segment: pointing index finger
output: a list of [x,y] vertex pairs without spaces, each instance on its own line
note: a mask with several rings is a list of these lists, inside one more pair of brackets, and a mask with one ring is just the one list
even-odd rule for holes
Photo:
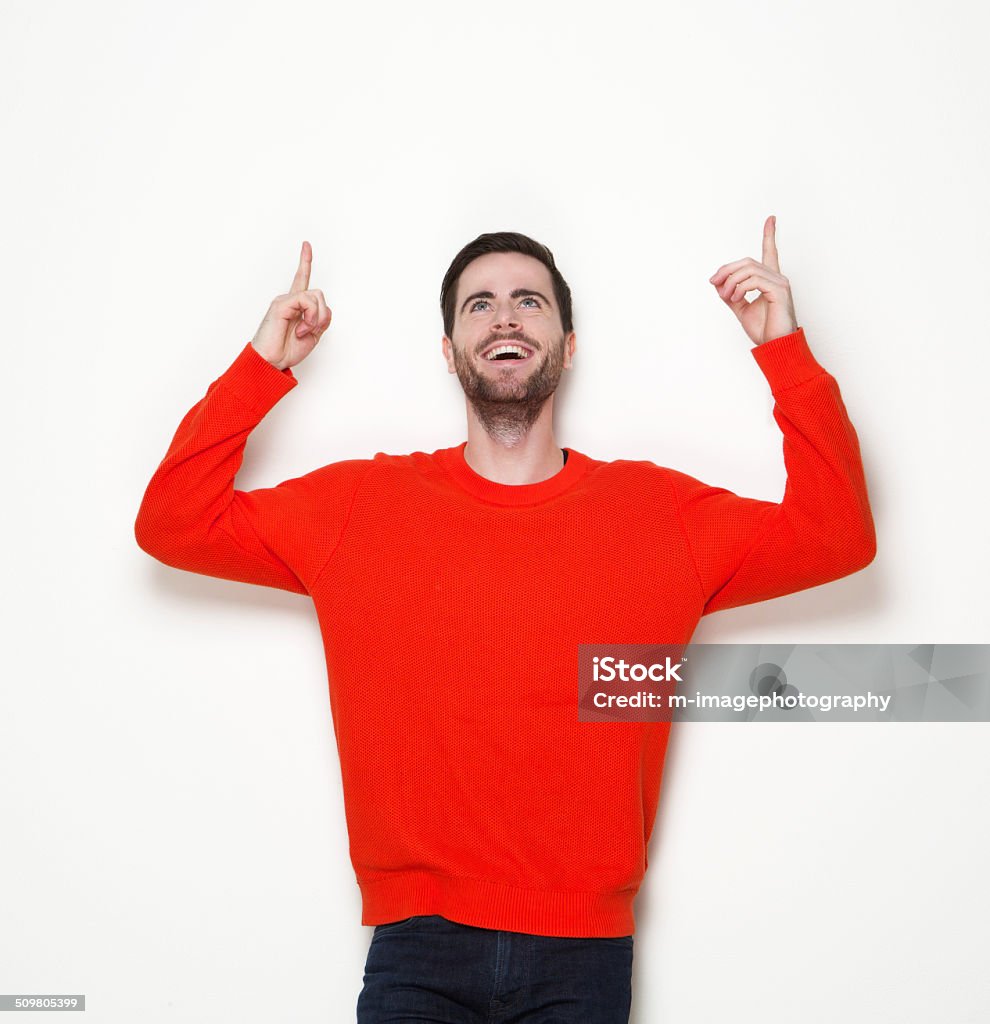
[[775,242],[775,234],[776,218],[772,214],[765,222],[764,227],[762,253],[763,258],[762,261],[769,269],[779,272],[779,263],[777,250]]
[[299,264],[290,289],[290,293],[294,293],[307,290],[309,286],[310,275],[312,263],[312,248],[308,241],[303,240]]

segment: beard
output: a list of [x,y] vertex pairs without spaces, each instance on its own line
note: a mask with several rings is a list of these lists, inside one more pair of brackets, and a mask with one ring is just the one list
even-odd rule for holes
[[537,346],[520,331],[487,340],[479,349],[479,353],[494,340],[523,342],[534,350],[531,360],[538,361],[525,377],[516,370],[499,370],[497,361],[493,362],[494,374],[484,374],[477,371],[469,357],[456,346],[452,346],[456,372],[467,399],[486,432],[493,440],[510,447],[522,441],[538,417],[546,402],[556,390],[562,373],[565,348],[565,335],[555,344],[549,344],[541,358]]

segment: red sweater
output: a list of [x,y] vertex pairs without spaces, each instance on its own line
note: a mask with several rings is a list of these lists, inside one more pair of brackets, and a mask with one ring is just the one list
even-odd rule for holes
[[612,937],[634,932],[633,901],[644,877],[670,722],[578,722],[577,645],[687,643],[702,615],[816,586],[855,572],[874,559],[875,535],[856,435],[834,380],[814,359],[801,328],[750,350],[772,390],[788,476],[781,503],[746,498],[646,460],[600,461],[572,449],[561,471],[538,484],[506,485],[483,478],[466,465],[463,447],[336,462],[271,487],[244,492],[233,487],[248,436],[270,408],[298,383],[290,370],[278,371],[248,344],[185,417],[147,489],[134,526],[139,547],[170,567],[292,591],[313,598],[323,638],[352,862],[362,895],[362,924],[374,925],[418,914],[438,914],[466,924],[545,935]]

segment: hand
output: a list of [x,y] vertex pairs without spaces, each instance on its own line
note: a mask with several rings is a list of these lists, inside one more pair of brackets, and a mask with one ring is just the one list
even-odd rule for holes
[[297,365],[314,349],[330,322],[332,314],[320,289],[308,289],[312,260],[312,249],[308,242],[304,240],[298,267],[289,292],[278,296],[273,300],[251,344],[265,359],[281,370]]
[[[709,280],[739,320],[747,334],[756,345],[797,331],[797,322],[788,279],[780,273],[775,237],[775,217],[770,215],[764,223],[762,263],[747,258],[723,265]],[[745,293],[752,290],[760,291],[760,297],[751,301],[745,299]]]

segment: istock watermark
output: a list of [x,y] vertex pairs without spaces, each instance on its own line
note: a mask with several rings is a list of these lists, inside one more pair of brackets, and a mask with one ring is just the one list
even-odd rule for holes
[[887,721],[990,721],[990,645],[778,645],[690,644],[646,644],[578,645],[578,721]]

